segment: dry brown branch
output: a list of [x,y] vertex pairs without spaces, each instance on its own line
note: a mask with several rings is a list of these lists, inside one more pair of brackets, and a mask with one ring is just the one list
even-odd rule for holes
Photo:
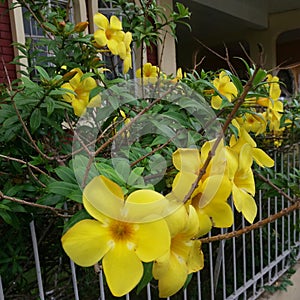
[[234,238],[247,233],[251,231],[262,227],[296,210],[300,208],[300,199],[297,199],[295,203],[292,205],[288,207],[283,209],[279,212],[268,217],[253,224],[249,226],[243,227],[242,229],[223,234],[221,234],[214,236],[204,238],[200,238],[201,243],[209,243],[217,241],[225,240],[229,239]]
[[69,218],[73,216],[65,213],[69,213],[68,212],[62,209],[60,209],[49,206],[36,203],[27,201],[22,199],[17,198],[8,196],[3,194],[1,190],[0,193],[0,199],[4,199],[24,205],[35,207],[42,209],[46,209],[51,211],[56,215],[60,217]]

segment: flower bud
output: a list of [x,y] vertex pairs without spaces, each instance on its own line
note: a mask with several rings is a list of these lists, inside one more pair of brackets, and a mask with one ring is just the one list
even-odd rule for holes
[[89,23],[90,22],[80,22],[76,24],[74,30],[74,31],[80,33],[78,32],[83,32],[87,27]]

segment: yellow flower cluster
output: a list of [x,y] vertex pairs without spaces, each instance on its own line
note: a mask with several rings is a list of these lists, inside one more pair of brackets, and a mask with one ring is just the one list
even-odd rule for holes
[[79,68],[75,68],[69,72],[73,76],[68,82],[63,84],[61,87],[70,91],[71,92],[66,92],[63,96],[64,101],[71,103],[74,110],[74,114],[79,117],[85,113],[87,107],[93,107],[100,106],[101,100],[100,94],[90,99],[90,91],[96,87],[97,87],[96,81],[90,76],[83,79],[82,78],[84,74]]
[[83,192],[83,206],[95,220],[86,219],[77,223],[62,236],[62,244],[65,251],[75,263],[81,266],[92,266],[101,260],[108,285],[114,296],[122,296],[131,291],[139,282],[144,274],[143,262],[153,262],[153,277],[158,280],[160,297],[167,297],[176,293],[184,284],[189,273],[195,272],[203,268],[203,256],[200,241],[195,239],[199,229],[199,222],[196,211],[193,206],[181,206],[165,218],[160,215],[168,203],[167,199],[162,195],[152,190],[139,190],[131,193],[125,200],[121,187],[103,176],[97,176],[85,188]]
[[94,38],[97,45],[99,48],[107,47],[113,55],[118,55],[123,61],[123,73],[126,74],[132,66],[132,61],[131,50],[130,46],[132,41],[132,34],[129,32],[124,33],[121,21],[114,15],[110,17],[108,21],[107,17],[100,13],[94,14],[94,22],[98,28],[94,34]]

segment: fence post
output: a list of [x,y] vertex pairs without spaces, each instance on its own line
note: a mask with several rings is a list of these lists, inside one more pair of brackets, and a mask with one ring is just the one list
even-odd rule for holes
[[34,255],[35,262],[36,268],[37,279],[38,283],[39,293],[40,300],[45,300],[44,295],[43,284],[42,280],[40,264],[39,257],[37,241],[35,228],[33,219],[30,223],[30,228],[32,240]]

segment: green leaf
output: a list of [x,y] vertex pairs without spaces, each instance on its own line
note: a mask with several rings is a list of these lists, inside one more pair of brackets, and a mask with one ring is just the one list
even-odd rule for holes
[[26,88],[35,89],[39,90],[40,89],[38,84],[37,84],[32,81],[27,77],[22,77],[21,80],[23,81],[24,85]]
[[76,184],[77,183],[73,170],[66,166],[61,166],[57,168],[56,167],[55,172],[60,179],[65,182],[74,183]]
[[47,97],[45,101],[47,110],[47,114],[48,118],[53,112],[55,107],[55,101],[49,97]]
[[150,263],[143,263],[144,269],[143,277],[141,279],[137,287],[137,294],[139,294],[143,289],[152,279],[153,278],[152,271],[153,262],[148,262]]
[[72,191],[69,195],[68,193],[68,198],[78,203],[82,203],[82,191],[79,189]]
[[47,81],[50,81],[50,78],[48,74],[44,68],[40,66],[35,66],[36,69],[41,76],[41,77]]
[[30,118],[30,127],[33,133],[40,125],[41,123],[41,113],[39,108],[36,108],[33,112]]
[[144,170],[144,167],[137,167],[129,174],[128,179],[127,181],[128,185],[133,185],[137,183],[138,185],[142,185],[144,184],[144,180],[143,179],[142,174]]
[[71,194],[74,190],[78,190],[79,188],[78,184],[71,183],[67,182],[59,181],[54,181],[49,184],[47,188],[49,193],[57,194],[59,195],[66,196],[66,197]]
[[266,78],[267,74],[267,72],[265,70],[261,69],[259,69],[253,81],[253,85],[255,86],[260,83]]

